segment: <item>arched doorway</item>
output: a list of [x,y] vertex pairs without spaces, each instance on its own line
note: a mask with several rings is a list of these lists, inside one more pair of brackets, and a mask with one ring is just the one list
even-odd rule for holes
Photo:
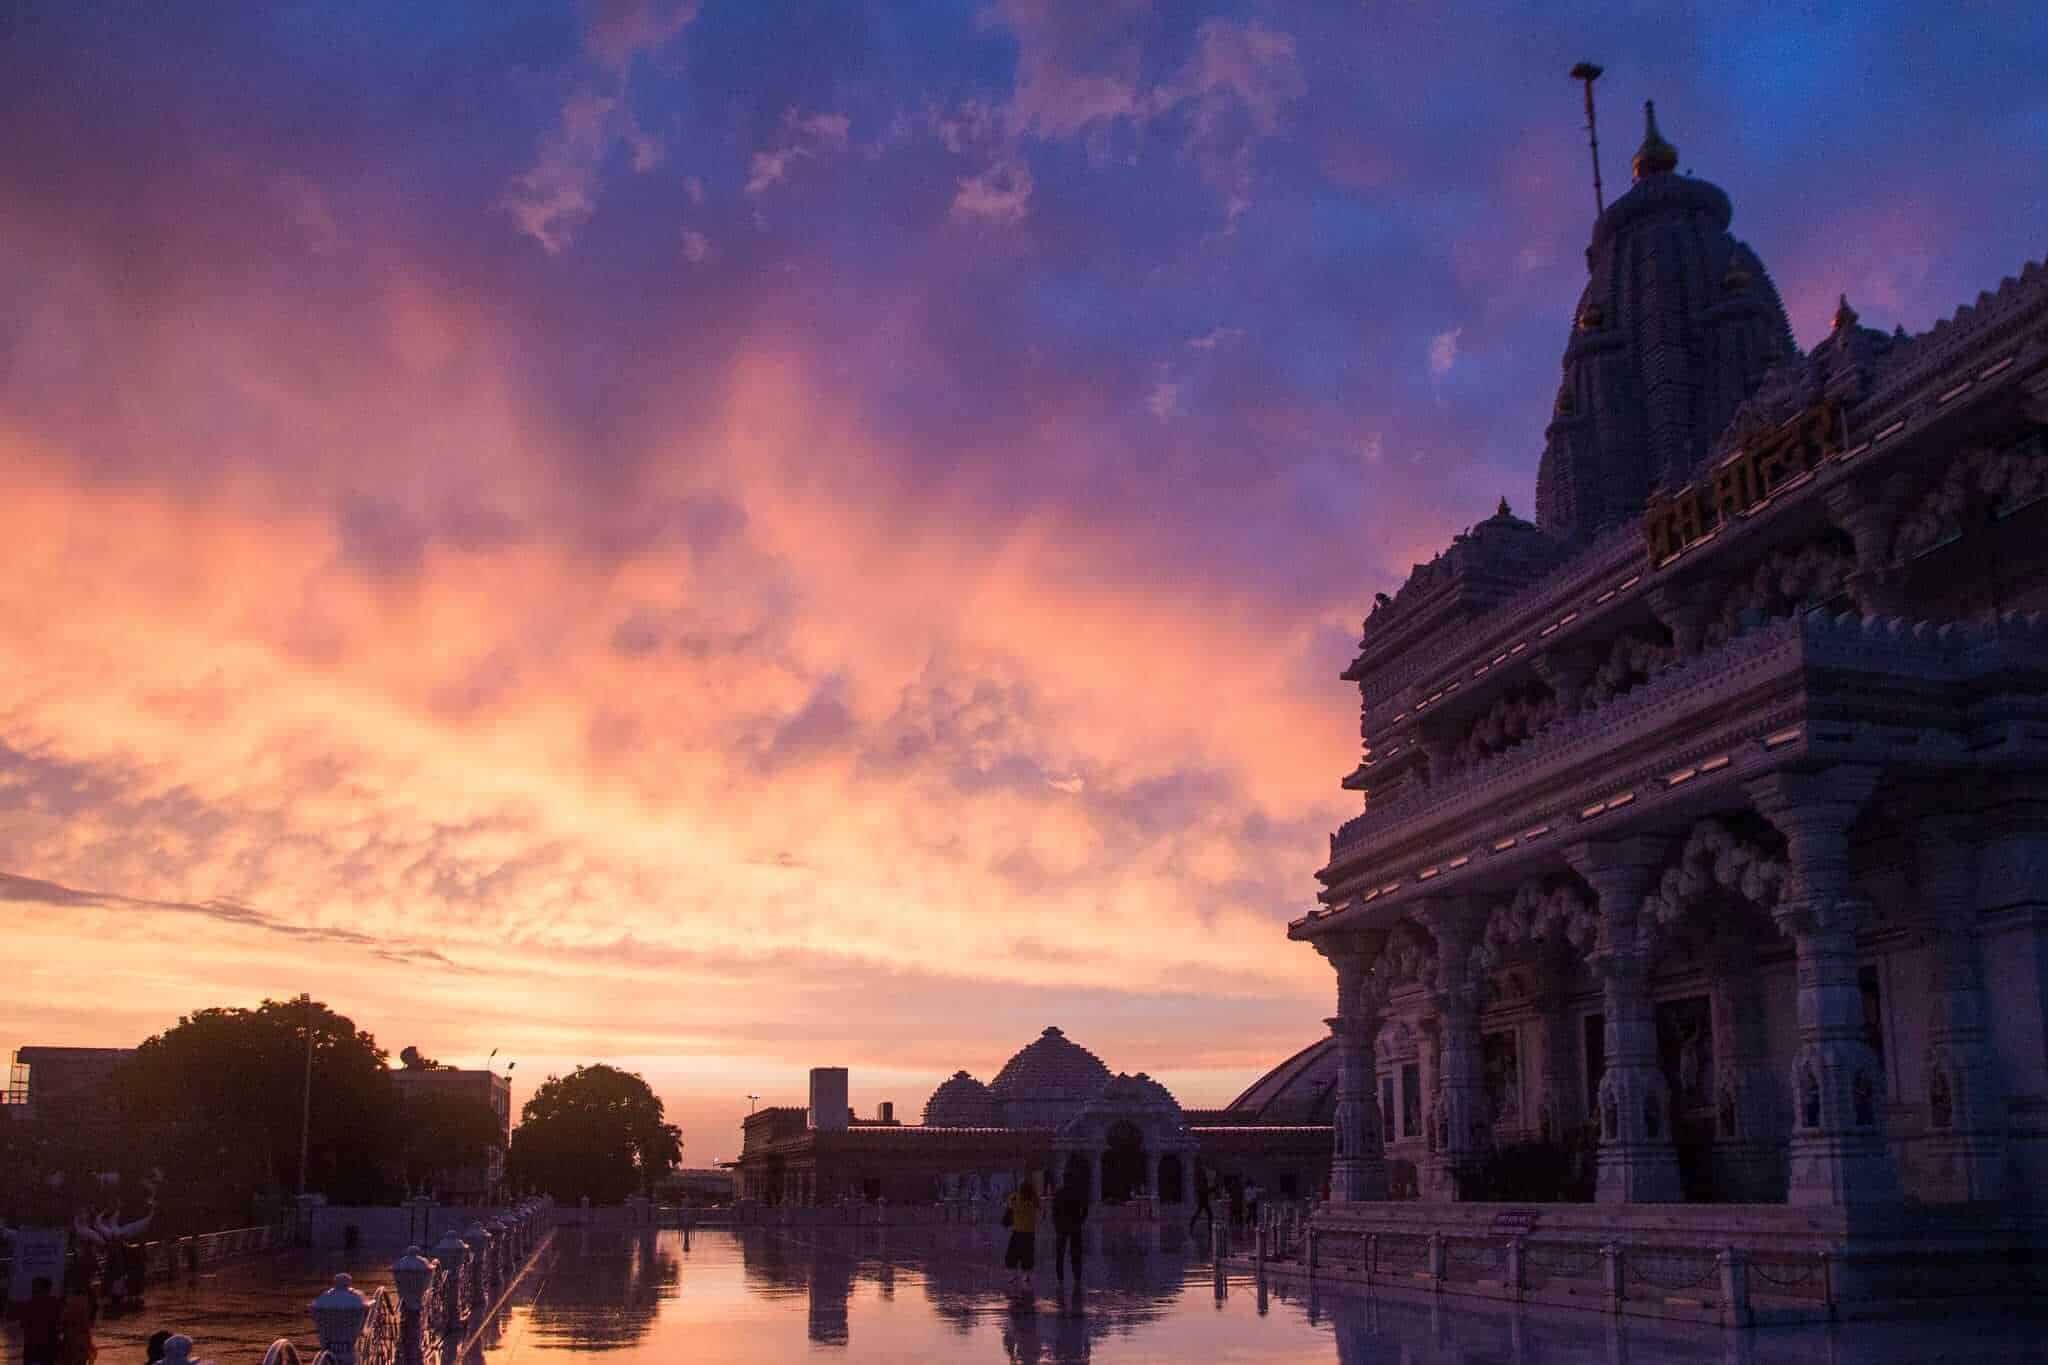
[[1168,1153],[1161,1158],[1159,1169],[1159,1188],[1156,1194],[1163,1205],[1177,1205],[1187,1201],[1182,1161],[1178,1154]]
[[1087,1194],[1091,1189],[1091,1160],[1087,1154],[1080,1152],[1071,1152],[1067,1157],[1060,1175],[1061,1188],[1072,1186]]
[[1143,1134],[1136,1125],[1127,1120],[1118,1120],[1110,1125],[1105,1136],[1105,1146],[1102,1158],[1102,1202],[1109,1204],[1121,1203],[1145,1191],[1146,1157]]

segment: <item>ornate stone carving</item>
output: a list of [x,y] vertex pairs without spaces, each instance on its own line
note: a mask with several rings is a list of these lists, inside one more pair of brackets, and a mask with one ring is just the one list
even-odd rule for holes
[[1548,694],[1526,692],[1499,698],[1468,727],[1451,763],[1452,771],[1486,760],[1530,738],[1550,725],[1560,714],[1556,700]]
[[1770,551],[1747,575],[1732,586],[1723,599],[1716,618],[1705,630],[1709,646],[1722,644],[1750,625],[1789,615],[1800,609],[1828,601],[1843,592],[1856,566],[1853,551],[1833,536],[1804,546]]
[[2019,444],[1997,450],[1978,446],[1950,464],[1942,476],[1900,520],[1892,545],[1891,559],[1900,563],[1962,537],[1967,527],[1979,523],[1988,515],[2004,516],[2048,495],[2048,443],[2038,431]]

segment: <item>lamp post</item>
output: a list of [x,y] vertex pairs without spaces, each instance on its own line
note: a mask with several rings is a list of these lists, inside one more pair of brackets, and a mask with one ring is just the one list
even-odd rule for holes
[[302,1027],[305,1034],[305,1051],[302,1088],[302,1120],[297,1193],[302,1199],[306,1195],[310,1122],[310,1089],[314,1044],[312,1021],[312,1004],[309,993],[302,993],[300,1000],[304,1015]]

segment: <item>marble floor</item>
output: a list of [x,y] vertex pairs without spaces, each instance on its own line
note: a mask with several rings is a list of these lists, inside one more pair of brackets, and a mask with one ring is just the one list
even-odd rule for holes
[[[2011,1365],[2048,1359],[2048,1319],[1973,1317],[1734,1331],[1405,1294],[1265,1293],[1242,1276],[1216,1281],[1203,1248],[1174,1228],[1110,1228],[1091,1235],[1083,1289],[1061,1288],[1052,1277],[1046,1237],[1033,1293],[1010,1293],[1000,1266],[999,1229],[952,1228],[621,1232],[566,1228],[467,1365],[525,1365],[554,1355],[604,1353],[620,1364],[789,1360],[1103,1362],[1189,1361],[1535,1365],[1593,1362],[1842,1365]],[[353,1267],[328,1257],[285,1256],[227,1267],[193,1285],[159,1287],[145,1314],[103,1327],[101,1362],[140,1361],[140,1339],[159,1325],[189,1331],[216,1365],[253,1365],[263,1344],[279,1333],[310,1340],[304,1305],[338,1267],[367,1284],[388,1280],[374,1258]]]

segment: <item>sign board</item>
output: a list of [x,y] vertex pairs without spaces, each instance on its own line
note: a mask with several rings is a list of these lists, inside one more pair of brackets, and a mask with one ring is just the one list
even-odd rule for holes
[[48,1276],[54,1293],[62,1293],[68,1232],[61,1228],[19,1228],[13,1232],[13,1269],[9,1287],[9,1302],[16,1306],[29,1299],[34,1279]]

